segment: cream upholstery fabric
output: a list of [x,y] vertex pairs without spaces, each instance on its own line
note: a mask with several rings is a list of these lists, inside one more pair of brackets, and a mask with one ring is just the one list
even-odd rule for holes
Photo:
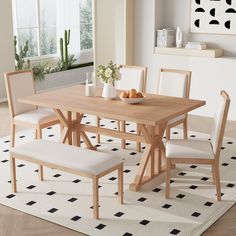
[[171,140],[166,142],[166,158],[191,158],[210,159],[214,159],[214,156],[211,143],[209,141],[191,140]]
[[213,121],[213,127],[211,137],[211,141],[213,148],[214,154],[216,151],[218,142],[220,133],[220,131],[222,124],[223,117],[225,106],[226,100],[221,96],[220,95],[220,99],[217,112],[215,114]]
[[84,172],[88,174],[97,175],[122,162],[122,158],[114,156],[110,154],[94,151],[60,143],[47,141],[43,140],[35,140],[35,141],[16,147],[10,150],[10,154],[14,157],[18,157],[22,156],[30,158],[37,160],[43,161],[65,167]]
[[10,94],[12,100],[13,112],[15,115],[35,109],[36,109],[36,106],[26,104],[17,102],[19,101],[17,100],[22,97],[26,97],[34,94],[34,86],[33,82],[32,73],[29,71],[27,71],[23,73],[14,74],[9,76],[9,80]]
[[160,77],[159,85],[159,89],[158,94],[161,95],[171,96],[180,97],[185,97],[185,93],[187,80],[187,75],[183,73],[167,72],[161,72]]
[[176,117],[169,121],[168,120],[168,125],[170,125],[176,122],[185,118],[185,115],[181,115],[177,117]]
[[133,88],[140,92],[142,92],[143,88],[142,89],[143,84],[143,80],[144,74],[142,69],[136,68],[128,68],[125,67],[120,69],[121,79],[118,81],[117,88],[121,90],[129,90]]
[[17,121],[24,122],[36,125],[41,124],[45,122],[49,122],[54,120],[58,118],[57,117],[53,110],[45,108],[38,108],[40,109],[33,110],[26,112],[25,112],[14,117],[14,121],[17,122]]

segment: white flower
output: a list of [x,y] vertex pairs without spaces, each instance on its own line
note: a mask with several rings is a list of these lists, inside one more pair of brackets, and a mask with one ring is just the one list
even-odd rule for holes
[[105,72],[105,76],[108,78],[110,78],[112,74],[112,70],[109,68],[107,68]]

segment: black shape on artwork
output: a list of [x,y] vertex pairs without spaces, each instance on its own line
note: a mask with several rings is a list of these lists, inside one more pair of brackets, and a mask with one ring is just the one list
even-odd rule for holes
[[219,21],[215,20],[213,20],[208,23],[210,24],[219,25],[220,24]]
[[232,5],[232,0],[226,0],[226,2],[228,5]]
[[200,4],[199,5],[201,4],[201,0],[195,0],[196,4]]
[[228,29],[230,29],[231,25],[231,21],[230,20],[225,22],[225,27]]
[[230,8],[226,10],[225,13],[236,13],[236,10],[232,8]]
[[202,8],[198,8],[194,11],[197,12],[204,12],[206,11]]
[[200,25],[200,19],[197,19],[194,23],[196,27],[198,27],[199,29]]
[[215,8],[214,8],[210,10],[210,15],[214,17],[215,17],[215,11],[216,13]]

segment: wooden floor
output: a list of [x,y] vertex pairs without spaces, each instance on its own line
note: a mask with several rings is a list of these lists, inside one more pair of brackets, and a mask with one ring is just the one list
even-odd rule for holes
[[[2,205],[0,205],[0,236],[66,236],[77,236],[84,235],[55,224],[49,222],[27,214],[21,212]],[[236,204],[222,217],[203,234],[203,236],[236,236]],[[189,116],[189,129],[192,130],[202,132],[210,132],[211,121],[209,118],[205,118],[193,116]],[[9,117],[8,108],[6,103],[0,103],[0,137],[4,136],[9,135],[9,123],[10,125]],[[226,131],[226,136],[236,138],[236,127],[235,122],[229,122]]]

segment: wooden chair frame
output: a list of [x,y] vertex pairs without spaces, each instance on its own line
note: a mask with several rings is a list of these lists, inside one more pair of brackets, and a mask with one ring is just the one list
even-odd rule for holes
[[[190,92],[191,79],[192,73],[191,71],[181,70],[177,69],[173,69],[161,68],[159,73],[158,80],[158,88],[159,90],[161,74],[163,72],[168,72],[175,73],[184,74],[187,76],[187,80],[185,90],[184,98],[189,98]],[[185,114],[184,118],[175,122],[171,124],[168,124],[166,128],[166,139],[169,140],[170,138],[170,132],[171,128],[172,128],[178,125],[183,124],[183,129],[184,139],[187,139],[188,137],[188,129],[187,118],[187,114]]]
[[[125,65],[121,65],[121,68],[139,69],[143,70],[143,77],[142,86],[141,92],[144,93],[146,92],[146,88],[147,74],[147,67],[143,66]],[[117,123],[118,131],[126,132],[126,121],[121,121],[117,120]],[[122,139],[121,142],[121,148],[124,149],[125,149],[126,145],[126,140]],[[141,151],[141,147],[140,143],[137,143],[136,146],[137,151],[139,152]],[[97,117],[96,121],[97,127],[100,127],[100,117]],[[98,134],[96,135],[97,141],[97,143],[100,143],[100,134]],[[140,132],[137,125],[137,134],[140,134]]]
[[165,175],[166,187],[166,198],[170,198],[170,177],[171,165],[179,163],[190,164],[208,164],[212,166],[213,183],[216,185],[217,200],[221,202],[221,189],[220,182],[219,161],[221,149],[221,146],[223,141],[224,133],[227,120],[228,110],[229,110],[230,100],[229,96],[225,91],[221,91],[221,96],[223,96],[225,100],[225,104],[222,121],[216,150],[214,154],[214,159],[204,159],[198,158],[200,159],[194,158],[166,158],[166,171]]
[[[15,139],[16,127],[17,125],[22,126],[30,127],[35,129],[35,139],[41,139],[42,137],[42,129],[46,128],[53,125],[58,124],[60,123],[59,119],[55,119],[54,121],[47,122],[43,122],[36,126],[27,122],[25,122],[15,121],[14,118],[16,115],[14,109],[12,95],[12,90],[10,86],[10,76],[17,75],[15,74],[31,73],[32,77],[32,81],[33,79],[33,71],[31,70],[21,70],[23,71],[18,71],[6,73],[4,74],[5,80],[6,89],[11,119],[10,130],[10,135],[11,147],[14,147],[15,145]],[[39,166],[39,176],[40,180],[43,180],[43,167],[41,166]],[[33,84],[33,90],[34,94],[36,93],[34,83]],[[36,105],[36,109],[38,109],[37,107]]]
[[33,159],[28,157],[22,156],[16,156],[10,155],[11,176],[11,180],[12,190],[15,194],[17,192],[16,171],[16,165],[15,160],[17,159],[44,166],[73,174],[89,178],[91,178],[93,182],[93,217],[96,219],[100,218],[99,217],[99,185],[98,183],[100,178],[116,170],[118,170],[118,199],[120,204],[123,204],[123,162],[102,172],[97,175],[88,174],[84,172],[81,171],[68,168],[55,164],[43,161]]

